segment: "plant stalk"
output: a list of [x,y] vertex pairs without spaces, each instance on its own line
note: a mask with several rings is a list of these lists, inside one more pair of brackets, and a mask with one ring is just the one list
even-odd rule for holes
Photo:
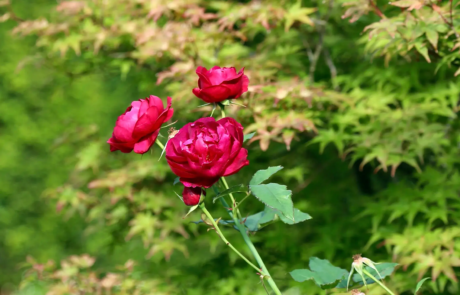
[[367,271],[368,270],[363,269],[363,273],[369,277],[373,280],[378,284],[391,295],[396,295],[390,290],[382,283]]
[[205,214],[206,215],[218,234],[227,246],[228,246],[238,255],[246,262],[252,267],[259,272],[260,270],[258,267],[251,262],[233,246],[225,237],[221,231],[218,225],[212,216],[206,208],[203,201],[199,206],[200,208]]
[[[239,209],[237,207],[235,213],[234,210],[236,205],[235,201],[233,194],[229,193],[232,203],[231,207],[227,204],[224,198],[220,198],[221,202],[226,209],[227,207],[227,212],[234,221],[236,225],[246,244],[259,265],[262,273],[270,286],[276,295],[282,295],[281,292],[274,281],[269,272],[258,252],[248,235],[245,227],[238,218],[239,213]],[[221,177],[222,182],[226,189],[229,189],[228,183],[226,181],[224,177]],[[225,115],[224,106],[220,105],[221,109],[222,118],[226,117]]]
[[[258,252],[248,235],[245,227],[236,216],[236,215],[232,213],[232,210],[227,209],[227,211],[232,219],[233,219],[236,225],[246,244],[259,265],[262,272],[266,277],[268,283],[276,295],[281,295],[281,292],[272,278],[268,270]],[[233,204],[229,207],[224,198],[220,198],[223,205],[227,208],[234,208],[235,204],[234,198],[232,194],[229,194]],[[229,186],[223,176],[222,181],[226,189],[229,189]]]
[[154,142],[163,150],[165,149],[165,147],[158,139]]

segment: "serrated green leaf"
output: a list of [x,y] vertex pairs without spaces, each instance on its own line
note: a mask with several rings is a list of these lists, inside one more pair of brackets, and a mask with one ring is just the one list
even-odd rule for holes
[[310,269],[298,269],[289,273],[295,281],[299,282],[303,282],[307,280],[313,280],[317,285],[323,289],[330,289],[335,287],[339,281],[345,278],[349,274],[346,270],[332,265],[328,260],[323,260],[316,257],[311,257],[309,264]]
[[415,295],[418,292],[426,280],[430,279],[430,277],[426,277],[428,278],[424,278],[417,283],[414,293]]
[[254,132],[252,133],[251,133],[244,135],[244,139],[243,142],[247,142],[246,141],[251,139],[256,133]]
[[303,212],[296,208],[294,208],[294,221],[287,218],[282,214],[279,214],[280,219],[285,223],[291,225],[299,223],[313,218],[308,214]]
[[248,230],[254,232],[259,230],[263,227],[276,220],[276,215],[274,211],[270,208],[266,207],[264,211],[259,212],[246,218],[244,223]]
[[250,185],[256,185],[260,184],[269,178],[274,174],[284,168],[281,166],[273,166],[275,167],[270,167],[266,169],[257,171],[252,178],[250,182]]
[[233,186],[223,191],[213,198],[213,203],[215,203],[215,201],[227,195],[235,193],[247,193],[248,190],[246,185],[241,184],[239,185]]
[[310,215],[299,210],[294,207],[294,216],[295,222],[287,218],[282,214],[275,209],[270,208],[266,206],[264,211],[259,212],[246,218],[245,225],[248,229],[253,232],[257,231],[274,222],[280,220],[287,224],[291,225],[299,223],[312,218]]
[[253,194],[262,202],[269,207],[277,210],[286,217],[286,218],[295,222],[294,215],[294,209],[291,197],[292,192],[286,189],[286,186],[273,183],[268,184],[250,185],[250,188]]

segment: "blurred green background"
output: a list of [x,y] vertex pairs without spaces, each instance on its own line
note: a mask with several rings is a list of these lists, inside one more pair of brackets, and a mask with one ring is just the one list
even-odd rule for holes
[[[211,108],[194,108],[203,103],[190,92],[197,82],[196,66],[243,66],[250,80],[250,89],[238,102],[248,107],[229,107],[229,114],[245,125],[245,133],[256,132],[255,140],[248,144],[250,165],[227,180],[232,184],[247,183],[257,170],[281,164],[285,168],[272,179],[291,188],[295,206],[314,218],[293,226],[278,222],[250,235],[283,294],[327,294],[312,282],[296,283],[287,273],[297,268],[307,268],[310,256],[326,258],[336,265],[349,270],[352,254],[361,253],[377,262],[393,261],[402,265],[385,283],[398,294],[410,294],[421,277],[431,277],[421,294],[458,294],[458,276],[460,272],[459,121],[457,116],[460,85],[456,75],[460,64],[457,1],[396,1],[392,5],[382,1],[314,1],[88,0],[84,1],[4,0],[0,2],[0,274],[0,294],[266,294],[257,276],[207,228],[190,222],[201,219],[199,212],[182,219],[188,209],[174,195],[182,189],[173,185],[174,177],[156,146],[146,155],[110,153],[107,141],[117,118],[132,101],[153,94],[163,98],[172,96],[177,129],[188,122],[210,114]],[[251,256],[238,233],[229,227],[225,233],[237,248]],[[263,210],[263,205],[254,198],[245,201],[243,212],[248,215]],[[225,217],[225,211],[209,201],[208,209],[217,217]],[[386,294],[373,285],[366,294]],[[346,291],[333,289],[326,293],[340,294]]]

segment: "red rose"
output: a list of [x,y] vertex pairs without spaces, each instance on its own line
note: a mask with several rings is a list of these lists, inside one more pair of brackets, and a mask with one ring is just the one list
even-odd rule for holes
[[249,79],[244,73],[244,67],[237,73],[235,67],[227,68],[221,68],[217,66],[214,67],[208,71],[206,68],[199,66],[196,71],[196,72],[199,77],[198,84],[199,88],[194,88],[193,93],[199,98],[208,103],[214,103],[223,101],[227,99],[239,98],[244,92],[248,91]]
[[154,143],[160,130],[161,125],[172,117],[173,113],[171,106],[171,98],[167,97],[167,106],[165,110],[163,103],[160,98],[152,95],[149,98],[133,101],[124,114],[118,117],[112,136],[107,142],[110,144],[110,149],[112,152],[118,150],[124,153],[130,153],[134,148],[134,152],[140,154],[146,153]]
[[187,187],[201,187],[208,188],[218,181],[220,177],[235,174],[243,167],[249,164],[247,157],[248,151],[242,147],[244,137],[242,132],[243,128],[239,123],[232,118],[224,118],[218,121],[211,117],[205,117],[186,125],[172,138],[168,141],[166,149],[166,158],[170,167],[175,174],[180,177],[180,181]]
[[198,204],[200,200],[201,196],[201,194],[206,195],[206,194],[205,190],[200,187],[194,187],[196,188],[188,187],[184,187],[183,193],[182,194],[185,205],[189,206],[193,206]]

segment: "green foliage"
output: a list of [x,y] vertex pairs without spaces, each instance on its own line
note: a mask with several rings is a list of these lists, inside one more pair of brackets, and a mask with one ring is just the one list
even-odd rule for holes
[[250,182],[250,186],[257,185],[261,184],[263,182],[269,178],[274,174],[284,168],[281,166],[277,166],[275,167],[270,167],[264,170],[260,170],[255,173]]
[[299,269],[289,272],[293,279],[299,282],[303,282],[307,280],[314,280],[317,285],[323,289],[327,289],[334,288],[338,282],[345,278],[349,274],[346,270],[333,266],[328,260],[324,260],[314,257],[310,258],[309,265],[310,269]]
[[[376,270],[368,266],[364,266],[363,269],[370,273],[373,277],[379,279],[383,279],[388,276],[389,276],[394,272],[395,268],[398,264],[396,263],[380,263],[375,265]],[[364,285],[363,276],[362,278],[360,274],[356,273],[352,276],[352,280],[350,282],[350,287],[358,285],[358,287],[375,283],[375,281],[369,277],[364,273],[364,278],[366,281]],[[347,280],[343,279],[335,288],[347,288]]]
[[[330,289],[335,288],[340,289],[349,287],[348,280],[349,273],[347,270],[334,266],[327,260],[320,259],[316,257],[311,257],[309,264],[310,269],[297,269],[290,272],[290,274],[295,281],[300,282],[304,282],[308,280],[313,280],[317,285],[323,289]],[[392,274],[398,263],[379,263],[375,265],[377,271],[371,267],[365,266],[363,269],[370,273],[373,277],[382,279]],[[364,285],[363,279],[360,274],[355,273],[351,284],[350,287],[354,285]],[[376,282],[374,280],[364,274],[367,286]]]
[[[135,1],[128,0],[96,1],[40,1],[0,1],[0,53],[3,59],[0,68],[0,216],[0,288],[22,294],[73,294],[73,282],[90,281],[92,285],[81,285],[88,293],[116,274],[111,294],[209,294],[266,294],[257,275],[221,244],[216,234],[190,221],[201,218],[195,211],[183,219],[188,210],[173,193],[182,189],[172,185],[175,177],[163,161],[157,161],[161,153],[157,147],[143,156],[110,153],[105,142],[110,136],[114,122],[131,101],[152,94],[173,99],[177,129],[189,121],[212,114],[212,105],[190,111],[202,103],[190,93],[197,83],[196,66],[244,66],[250,80],[249,92],[235,102],[247,107],[229,104],[225,111],[243,124],[250,165],[228,179],[231,184],[247,183],[258,170],[281,165],[285,168],[270,177],[274,185],[257,183],[258,194],[276,192],[270,203],[283,195],[289,199],[279,212],[262,204],[255,198],[247,198],[239,208],[257,246],[285,294],[324,294],[311,282],[296,283],[287,276],[289,270],[304,267],[310,256],[323,257],[342,267],[349,266],[352,253],[363,251],[375,261],[389,261],[390,257],[403,267],[385,279],[386,286],[400,294],[414,291],[414,284],[429,272],[432,279],[425,282],[423,294],[457,294],[460,263],[458,189],[460,182],[458,101],[460,90],[458,79],[460,54],[458,1],[342,1],[227,1],[181,0]],[[239,249],[246,249],[232,223],[219,220],[229,240]],[[68,256],[85,253],[97,259],[90,268],[79,267]],[[43,270],[43,276],[36,275],[40,265],[46,267],[48,259],[65,263]],[[16,268],[29,254],[37,259],[27,264],[28,270]],[[116,267],[131,259],[137,264],[133,271]],[[296,226],[285,225],[311,218],[304,212],[314,212],[314,219]],[[51,274],[70,273],[67,281]],[[373,283],[370,293],[382,294]],[[163,143],[168,135],[165,129],[160,139]],[[208,190],[208,207],[214,195]],[[236,202],[241,202],[245,194],[238,194]],[[122,289],[125,283],[135,289]],[[224,216],[224,209],[216,217]]]

